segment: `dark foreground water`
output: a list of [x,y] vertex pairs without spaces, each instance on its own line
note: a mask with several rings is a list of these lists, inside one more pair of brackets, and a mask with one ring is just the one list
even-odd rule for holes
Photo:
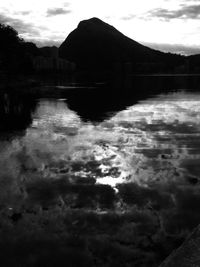
[[[112,102],[107,113],[105,108],[100,117],[90,116],[95,110],[83,113],[74,107],[70,97],[53,99],[23,99],[2,94],[1,101],[0,172],[0,266],[137,266],[158,266],[160,262],[181,244],[191,230],[200,223],[200,185],[199,181],[200,161],[200,93],[182,90],[153,96],[117,111],[112,109]],[[89,101],[84,108],[88,111]]]

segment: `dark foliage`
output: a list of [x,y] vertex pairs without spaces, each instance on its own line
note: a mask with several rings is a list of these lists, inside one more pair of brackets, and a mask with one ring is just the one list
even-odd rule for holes
[[17,31],[10,26],[2,24],[0,24],[0,71],[13,74],[13,73],[17,74],[18,73],[27,73],[33,71],[33,67],[31,59],[32,56],[37,54],[38,53],[36,45],[30,42],[26,43],[23,39],[19,37]]

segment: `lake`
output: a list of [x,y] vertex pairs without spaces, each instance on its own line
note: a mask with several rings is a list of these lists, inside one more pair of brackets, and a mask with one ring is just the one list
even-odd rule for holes
[[87,97],[80,96],[74,88],[72,93],[56,98],[44,97],[31,99],[27,96],[22,98],[18,95],[3,93],[0,98],[1,107],[0,146],[0,233],[1,261],[10,266],[17,262],[22,266],[62,266],[63,262],[71,266],[131,266],[157,266],[176,248],[183,242],[192,229],[200,223],[200,185],[199,181],[200,161],[200,92],[180,88],[163,93],[151,92],[149,96],[136,99],[129,96],[127,100],[117,104],[114,96],[90,98],[94,91],[89,91]]

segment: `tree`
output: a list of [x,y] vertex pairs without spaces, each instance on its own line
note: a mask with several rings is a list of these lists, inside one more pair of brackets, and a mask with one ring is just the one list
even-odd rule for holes
[[33,49],[29,49],[34,47],[34,44],[30,46],[30,43],[26,43],[23,39],[19,37],[18,33],[15,29],[8,25],[0,24],[0,71],[8,73],[22,73],[33,70],[32,69],[31,53]]

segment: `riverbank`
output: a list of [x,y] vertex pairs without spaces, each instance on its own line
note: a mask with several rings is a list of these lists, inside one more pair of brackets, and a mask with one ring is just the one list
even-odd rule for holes
[[1,74],[0,77],[0,90],[9,90],[14,89],[12,90],[19,88],[17,89],[21,89],[29,87],[38,86],[40,83],[40,81],[36,78],[32,76],[16,75],[9,75]]

